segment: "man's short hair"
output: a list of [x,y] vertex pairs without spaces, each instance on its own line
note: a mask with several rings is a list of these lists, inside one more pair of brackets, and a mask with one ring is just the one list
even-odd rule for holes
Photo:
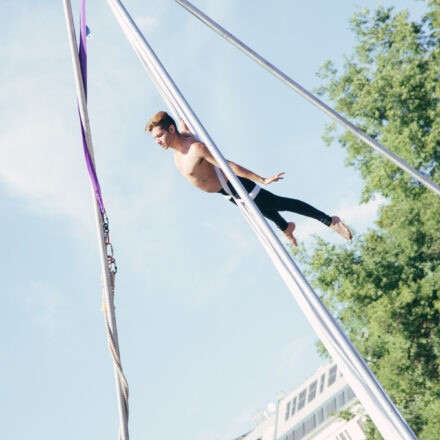
[[179,134],[176,124],[174,120],[168,113],[164,111],[161,111],[157,113],[150,119],[145,128],[145,131],[151,132],[152,131],[154,127],[158,126],[162,129],[169,131],[169,127],[173,124],[177,134],[178,132]]

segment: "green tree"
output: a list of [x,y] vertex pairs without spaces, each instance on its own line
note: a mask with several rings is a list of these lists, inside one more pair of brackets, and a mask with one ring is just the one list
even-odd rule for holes
[[[303,248],[298,254],[306,265],[308,278],[321,293],[323,300],[337,318],[413,429],[421,440],[438,440],[440,433],[440,198],[348,133],[339,131],[332,123],[324,137],[329,145],[337,140],[347,152],[346,164],[359,170],[363,180],[362,202],[366,202],[379,193],[388,201],[380,210],[375,226],[348,246],[335,246],[318,239],[309,254]],[[440,0],[427,2],[427,12],[419,23],[411,22],[406,11],[399,12],[381,7],[376,11],[361,10],[350,22],[358,40],[352,55],[346,58],[341,72],[337,71],[331,62],[327,62],[319,73],[325,83],[319,92],[333,102],[336,109],[389,149],[434,181],[440,184]],[[371,424],[369,439],[382,438]]]

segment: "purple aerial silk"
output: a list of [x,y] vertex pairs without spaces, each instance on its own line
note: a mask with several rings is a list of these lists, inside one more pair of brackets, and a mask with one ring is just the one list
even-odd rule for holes
[[[87,100],[87,53],[86,44],[87,32],[85,14],[85,0],[81,0],[80,23],[80,32],[79,55],[81,69],[84,89],[86,98]],[[85,157],[88,170],[96,199],[100,208],[101,214],[105,215],[105,210],[99,183],[93,163],[93,162],[88,149],[84,126],[83,122],[80,115],[82,137]]]

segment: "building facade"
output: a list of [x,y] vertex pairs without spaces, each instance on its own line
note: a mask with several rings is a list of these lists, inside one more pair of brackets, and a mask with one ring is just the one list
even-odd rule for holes
[[287,395],[280,395],[275,411],[271,413],[257,413],[254,417],[256,428],[241,438],[245,440],[365,440],[364,426],[365,414],[355,395],[345,380],[335,364],[329,364],[318,369],[316,373]]

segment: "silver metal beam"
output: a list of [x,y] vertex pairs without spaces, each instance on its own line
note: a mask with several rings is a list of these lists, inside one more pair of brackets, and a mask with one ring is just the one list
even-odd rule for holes
[[346,119],[292,79],[287,75],[265,59],[217,23],[186,0],[174,0],[201,21],[239,49],[283,82],[321,110],[357,137],[382,155],[429,189],[440,196],[440,186],[433,182],[378,142],[373,139],[356,126]]

